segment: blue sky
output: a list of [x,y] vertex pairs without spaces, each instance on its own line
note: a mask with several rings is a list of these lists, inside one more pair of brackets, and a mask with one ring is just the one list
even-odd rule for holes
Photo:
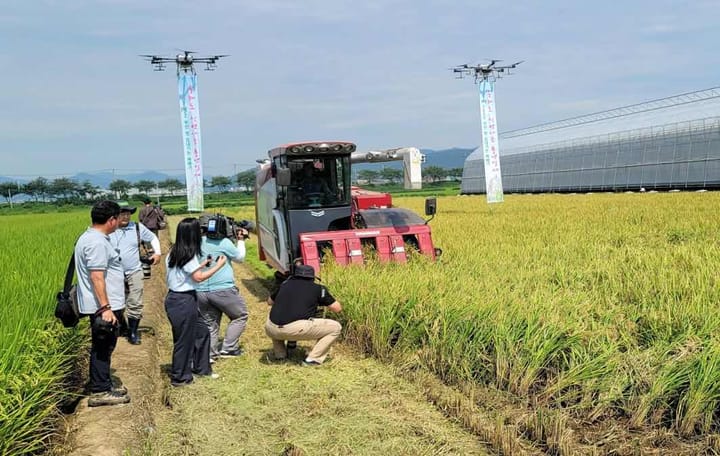
[[303,139],[342,139],[356,142],[360,150],[405,146],[426,148],[475,147],[479,142],[479,111],[475,87],[470,79],[455,80],[448,68],[461,63],[478,63],[488,59],[525,60],[514,75],[498,81],[496,98],[500,131],[509,130],[665,96],[719,85],[720,1],[535,2],[463,0],[311,1],[84,1],[6,0],[0,12],[0,60],[3,64],[0,119],[1,157],[0,176],[52,176],[111,169],[125,173],[144,170],[181,171],[184,164],[174,68],[155,73],[137,54],[173,55],[182,47],[204,54],[231,54],[212,72],[199,71],[199,90],[205,176],[228,175],[251,166],[277,144]]

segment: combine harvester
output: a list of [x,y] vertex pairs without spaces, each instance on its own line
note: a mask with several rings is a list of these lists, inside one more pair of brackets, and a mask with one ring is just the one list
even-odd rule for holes
[[[393,207],[391,194],[367,191],[351,185],[351,164],[404,160],[405,188],[421,188],[420,164],[423,157],[417,148],[401,148],[378,151],[356,152],[356,145],[346,141],[290,143],[270,150],[268,159],[261,160],[256,182],[256,217],[260,259],[276,269],[281,276],[287,276],[295,264],[307,264],[319,271],[324,249],[330,249],[338,264],[363,264],[363,246],[372,245],[380,261],[407,262],[406,243],[434,260],[442,251],[434,247],[428,222],[413,212],[402,208]],[[432,218],[436,211],[436,198],[428,198],[425,202],[425,213]]]

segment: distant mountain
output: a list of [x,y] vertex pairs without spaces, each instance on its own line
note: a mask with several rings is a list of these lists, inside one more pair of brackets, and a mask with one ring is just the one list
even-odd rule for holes
[[[473,148],[451,148],[441,150],[421,149],[421,153],[425,154],[426,160],[423,166],[438,166],[446,169],[463,168],[465,160],[475,149]],[[367,163],[353,164],[353,172],[366,169],[375,170],[385,167],[402,169],[402,161],[396,161],[392,162],[375,163],[371,164]]]
[[133,183],[143,180],[149,180],[155,182],[159,182],[168,179],[177,179],[184,183],[185,177],[184,175],[170,175],[153,171],[147,171],[142,173],[122,175],[111,173],[113,172],[87,173],[79,173],[69,178],[79,183],[90,181],[91,184],[103,188],[107,188],[112,181],[121,179]]

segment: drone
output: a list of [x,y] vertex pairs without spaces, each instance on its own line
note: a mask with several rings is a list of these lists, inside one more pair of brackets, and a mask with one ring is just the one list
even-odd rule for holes
[[152,64],[154,71],[165,71],[167,63],[176,63],[178,76],[182,72],[189,72],[195,74],[194,63],[205,63],[205,71],[214,71],[217,67],[217,61],[221,58],[229,56],[227,55],[216,55],[205,57],[194,57],[195,51],[182,50],[182,53],[172,57],[165,57],[153,55],[139,55]]
[[509,65],[497,65],[497,63],[502,62],[502,60],[496,59],[491,59],[489,63],[475,65],[465,64],[460,65],[450,68],[456,76],[456,79],[463,79],[465,75],[469,75],[473,76],[476,84],[478,80],[487,81],[487,80],[494,81],[501,78],[506,75],[510,75],[512,70],[524,61],[519,61]]

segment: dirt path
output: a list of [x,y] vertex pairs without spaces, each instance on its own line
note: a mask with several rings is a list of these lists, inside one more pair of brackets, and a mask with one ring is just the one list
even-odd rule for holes
[[114,373],[129,390],[132,400],[130,404],[112,407],[87,408],[87,398],[82,400],[71,423],[69,441],[73,455],[180,454],[204,455],[289,454],[486,454],[486,443],[445,416],[429,402],[423,387],[396,376],[391,369],[373,359],[360,356],[341,344],[333,350],[331,364],[310,371],[299,364],[307,345],[301,345],[288,363],[276,364],[267,357],[272,346],[262,330],[267,313],[265,284],[242,264],[235,267],[237,283],[249,306],[251,317],[242,341],[246,354],[240,358],[219,361],[214,368],[222,377],[218,380],[201,380],[186,388],[170,388],[164,372],[170,358],[172,339],[163,306],[165,292],[164,267],[155,267],[145,289],[145,314],[142,324],[152,330],[143,334],[143,344],[135,347],[120,339],[113,360]]
[[[144,315],[141,322],[142,344],[137,346],[129,344],[125,338],[120,338],[112,359],[112,376],[128,388],[131,399],[130,404],[108,407],[87,407],[87,398],[83,398],[77,406],[75,414],[69,421],[67,445],[72,448],[71,455],[78,456],[110,456],[121,455],[127,450],[134,454],[139,450],[146,435],[152,432],[154,425],[154,414],[160,400],[158,393],[161,389],[163,380],[159,368],[157,339],[155,335],[159,327],[168,324],[163,309],[163,301],[165,293],[165,281],[164,266],[157,266],[153,268],[151,278],[145,282],[144,298],[145,306]],[[163,239],[165,246],[167,241]]]

